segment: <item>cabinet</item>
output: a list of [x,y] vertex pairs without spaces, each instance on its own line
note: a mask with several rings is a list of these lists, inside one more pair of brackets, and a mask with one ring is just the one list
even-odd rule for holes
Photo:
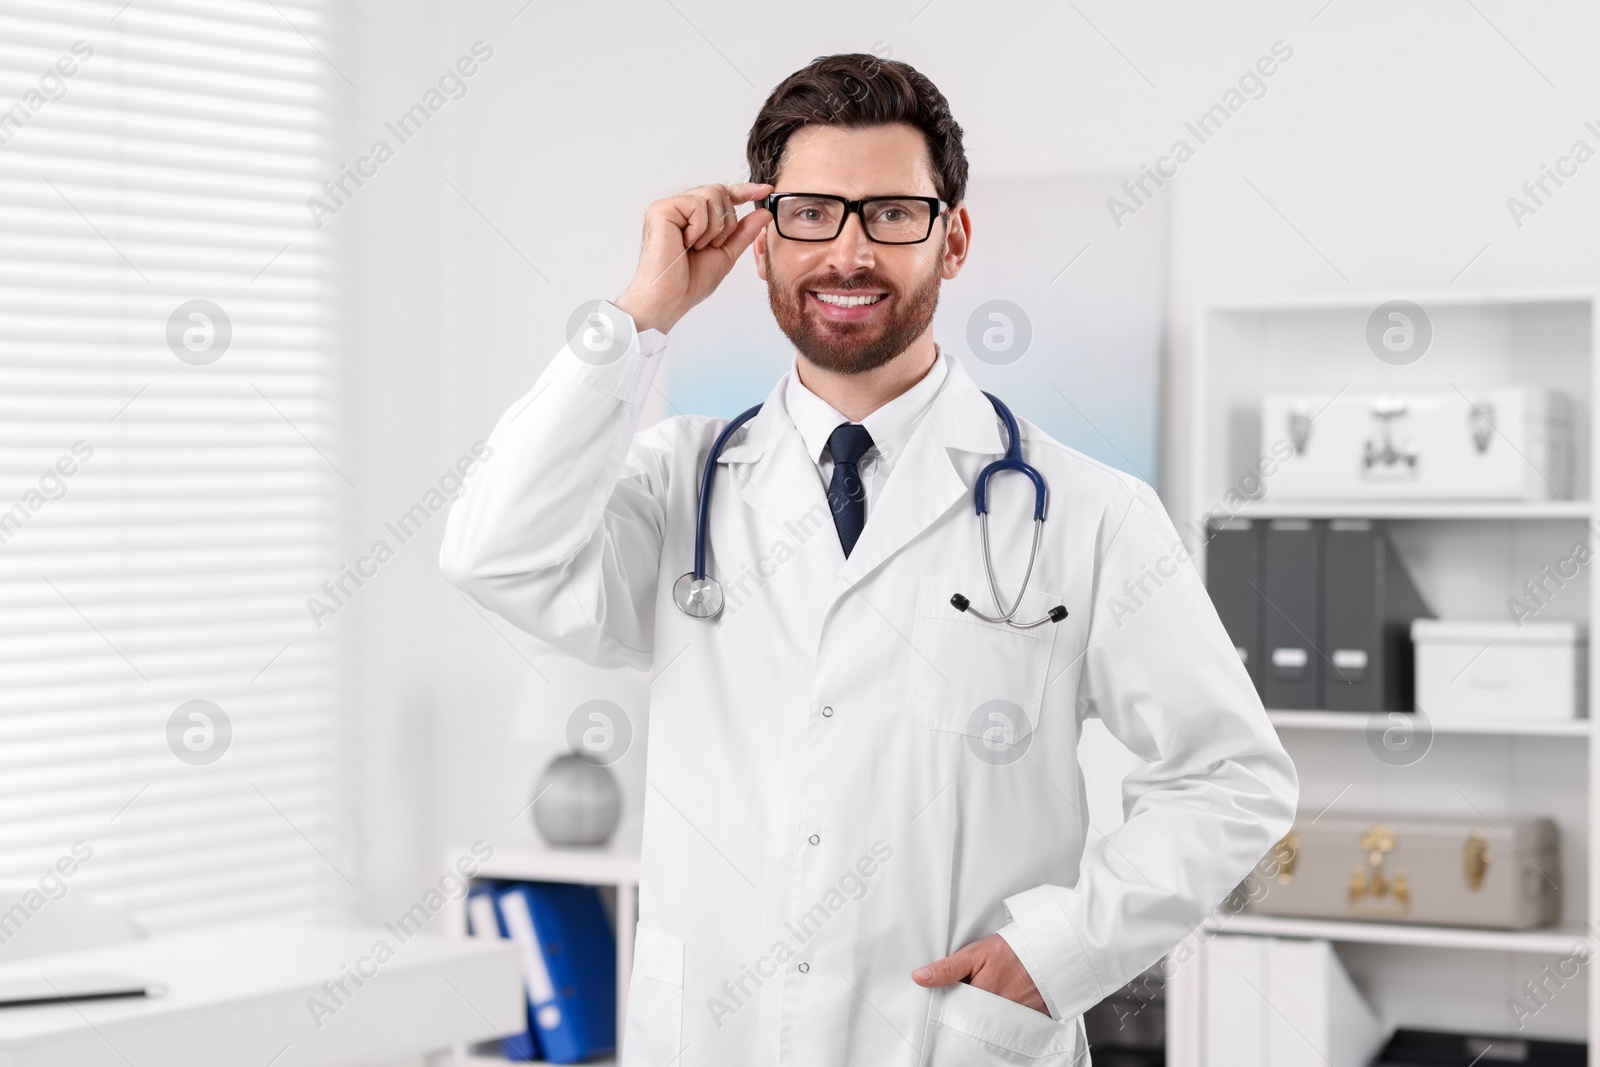
[[[1378,351],[1369,340],[1374,314],[1395,295],[1211,304],[1198,309],[1194,375],[1186,398],[1191,437],[1182,478],[1190,502],[1175,519],[1188,537],[1208,517],[1385,519],[1396,549],[1436,616],[1445,619],[1509,620],[1508,598],[1525,596],[1523,585],[1583,541],[1594,547],[1595,295],[1587,292],[1465,293],[1407,295],[1427,318],[1428,349],[1421,355]],[[1591,644],[1584,717],[1574,721],[1494,721],[1430,726],[1425,755],[1410,762],[1384,761],[1370,747],[1368,714],[1269,708],[1270,716],[1300,773],[1302,812],[1382,810],[1492,821],[1515,815],[1548,815],[1559,823],[1561,914],[1557,926],[1522,933],[1217,914],[1189,942],[1202,941],[1212,932],[1328,940],[1386,1025],[1581,1040],[1600,1049],[1600,984],[1584,968],[1518,1022],[1509,1002],[1529,1000],[1525,985],[1586,946],[1594,952],[1600,908],[1595,789],[1600,766],[1591,736],[1596,672]],[[1388,500],[1372,504],[1274,501],[1271,476],[1259,472],[1261,397],[1274,391],[1335,396],[1343,390],[1394,391],[1483,387],[1500,383],[1559,389],[1572,399],[1574,431],[1572,499],[1506,502]],[[1205,989],[1199,966],[1173,961],[1169,983],[1168,1060],[1175,1067],[1202,1067]],[[1586,566],[1539,605],[1538,618],[1588,623],[1595,614],[1597,587]]]

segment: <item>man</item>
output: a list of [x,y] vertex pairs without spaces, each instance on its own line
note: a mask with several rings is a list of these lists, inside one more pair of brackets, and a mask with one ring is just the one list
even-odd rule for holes
[[[830,1065],[1085,1064],[1081,1013],[1159,959],[1212,910],[1292,822],[1297,778],[1167,516],[1149,486],[1066,448],[1020,418],[1023,456],[1043,473],[1050,495],[1039,554],[1012,621],[1033,622],[1061,604],[1066,617],[1026,629],[982,620],[950,603],[961,592],[975,610],[1000,616],[1016,601],[1034,536],[1032,483],[1012,472],[989,483],[990,536],[997,581],[990,589],[973,491],[979,470],[1006,451],[996,409],[931,333],[940,284],[957,277],[971,247],[962,133],[934,85],[906,64],[846,54],[822,58],[785,80],[765,103],[749,136],[750,183],[704,186],[648,207],[637,275],[603,315],[620,327],[616,346],[569,343],[492,433],[497,459],[451,513],[440,563],[456,586],[527,631],[591,664],[652,670],[639,922],[623,1049],[624,1064]],[[722,581],[727,605],[710,620],[679,611],[673,587],[693,559],[702,468],[727,418],[673,417],[635,434],[673,324],[712,292],[750,245],[776,320],[797,349],[794,365],[715,461],[705,573]],[[1083,719],[1095,716],[1146,762],[1126,779],[1126,823],[1105,836],[1089,825],[1076,748]]]

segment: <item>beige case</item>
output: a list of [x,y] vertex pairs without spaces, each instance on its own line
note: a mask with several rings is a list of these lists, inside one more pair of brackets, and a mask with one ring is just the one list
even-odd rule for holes
[[1548,818],[1511,818],[1479,823],[1459,819],[1326,814],[1317,819],[1302,812],[1290,833],[1275,846],[1242,886],[1254,914],[1525,930],[1558,920],[1560,879],[1557,830]]

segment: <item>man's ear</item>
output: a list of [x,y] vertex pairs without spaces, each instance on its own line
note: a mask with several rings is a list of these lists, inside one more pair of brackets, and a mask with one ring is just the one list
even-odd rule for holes
[[753,245],[753,258],[759,279],[764,282],[768,281],[767,264],[767,230],[765,226],[756,235]]
[[970,217],[963,202],[949,209],[941,267],[941,277],[946,280],[954,279],[960,272],[970,250]]

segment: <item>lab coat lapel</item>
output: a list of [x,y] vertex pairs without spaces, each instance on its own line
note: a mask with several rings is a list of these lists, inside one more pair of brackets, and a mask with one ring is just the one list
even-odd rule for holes
[[801,548],[835,573],[846,563],[818,470],[782,401],[785,377],[781,377],[758,411],[719,456],[720,478],[727,474],[743,500],[772,524],[775,535],[800,529],[816,535],[796,538]]
[[864,530],[840,573],[841,581],[853,588],[963,499],[971,502],[971,488],[954,461],[950,450],[999,455],[1004,450],[993,406],[947,350],[948,378],[923,419],[917,425],[877,498],[870,504]]

